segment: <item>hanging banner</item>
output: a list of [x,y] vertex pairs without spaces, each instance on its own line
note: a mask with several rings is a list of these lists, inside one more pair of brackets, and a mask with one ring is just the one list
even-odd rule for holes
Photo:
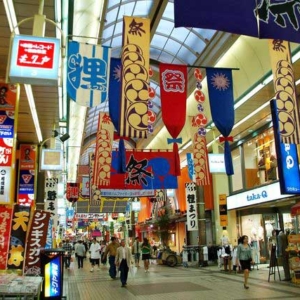
[[45,245],[45,249],[49,249],[53,248],[53,220],[51,219],[50,218],[47,232],[46,244]]
[[139,150],[134,151],[126,150],[126,173],[122,174],[117,172],[120,157],[118,151],[112,151],[112,159],[111,180],[109,186],[98,186],[102,189],[131,189],[135,190],[140,189],[172,189],[178,187],[177,181],[177,177],[173,175],[174,173],[174,155],[172,151],[164,150],[153,151]]
[[68,45],[67,79],[67,91],[70,98],[78,104],[89,107],[94,107],[106,101],[108,97],[109,80],[111,48],[109,47],[79,43],[71,40]]
[[229,141],[233,142],[233,138],[229,136],[231,131],[234,124],[234,107],[233,88],[232,71],[231,69],[213,68],[206,68],[207,76],[207,81],[209,96],[212,119],[215,124],[217,128],[223,136],[220,137],[220,142],[224,142],[224,153],[226,172],[227,175],[233,175],[234,173],[230,148]]
[[37,158],[37,145],[21,144],[19,152],[20,154],[19,166],[19,170],[18,199],[18,204],[33,206],[34,204],[34,199],[36,180],[35,176],[37,164],[36,162]]
[[0,270],[5,270],[7,265],[8,254],[10,237],[11,231],[12,219],[12,215],[13,211],[12,207],[4,205],[0,205]]
[[8,258],[7,263],[7,269],[18,269],[23,270],[24,261],[25,257],[25,249],[26,237],[28,229],[30,218],[30,207],[23,206],[16,204],[14,206],[12,220],[11,234],[10,241]]
[[55,177],[51,178],[45,178],[45,200],[44,211],[48,212],[51,214],[51,218],[53,221],[53,227],[55,231],[58,225],[58,206],[57,202],[58,184],[59,180]]
[[161,104],[162,119],[168,131],[173,139],[168,140],[168,143],[173,143],[173,151],[175,155],[175,175],[180,175],[180,161],[178,151],[178,147],[177,143],[182,143],[181,139],[176,139],[184,126],[186,118],[186,110],[187,88],[187,66],[183,65],[163,64],[161,63],[159,67],[160,73],[160,82]]
[[252,36],[260,38],[271,38],[285,40],[300,43],[299,29],[300,17],[298,0],[253,0],[243,1],[241,6],[241,0],[232,0],[224,6],[224,0],[198,0],[196,1],[174,0],[174,15],[175,27],[192,27],[219,30],[237,34]]
[[28,238],[26,246],[26,256],[24,270],[25,275],[41,275],[41,269],[40,252],[42,248],[45,248],[49,221],[50,219],[50,213],[45,211],[39,210],[35,210],[31,222],[31,226],[29,231]]
[[274,132],[274,137],[276,149],[277,159],[277,163],[279,178],[280,188],[281,194],[300,194],[300,179],[299,164],[297,150],[297,145],[293,144],[285,144],[280,142],[280,135],[279,111],[277,106],[278,100],[271,100],[270,104],[271,108],[272,117]]
[[66,198],[68,201],[74,203],[78,201],[79,195],[79,188],[78,183],[67,183]]
[[97,187],[101,185],[102,186],[109,186],[110,182],[110,176],[112,156],[112,150],[114,134],[114,126],[108,114],[101,112],[99,114],[97,135],[96,136],[96,142],[95,157],[93,175],[93,180],[92,184]]
[[120,128],[119,132],[121,137],[142,138],[146,138],[148,126],[148,105],[149,95],[148,91],[149,81],[149,73],[150,39],[150,19],[134,17],[123,17],[123,49],[121,58],[122,64],[122,82],[121,101],[120,124]]
[[300,144],[300,136],[298,104],[297,104],[295,83],[293,65],[292,67],[290,48],[289,43],[281,40],[269,40],[269,53],[270,53],[275,93],[275,97],[277,101],[278,117],[281,143],[294,144]]
[[186,192],[187,212],[187,230],[190,231],[197,231],[198,229],[198,221],[197,202],[196,191],[196,187],[195,183],[186,183],[185,186]]

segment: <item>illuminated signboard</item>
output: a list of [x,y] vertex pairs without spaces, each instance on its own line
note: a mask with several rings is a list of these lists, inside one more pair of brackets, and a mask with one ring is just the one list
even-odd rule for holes
[[60,40],[54,38],[19,35],[15,35],[12,41],[9,74],[9,79],[10,83],[20,83],[42,85],[58,85],[58,79],[60,59]]
[[56,171],[63,170],[63,152],[62,150],[50,149],[42,149],[41,158],[41,162],[40,169],[43,170],[49,170]]
[[226,173],[225,165],[224,154],[208,154],[209,165],[210,173]]

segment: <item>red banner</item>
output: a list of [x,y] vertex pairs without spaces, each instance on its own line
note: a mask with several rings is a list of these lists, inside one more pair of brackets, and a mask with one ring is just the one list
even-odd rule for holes
[[160,64],[160,81],[161,101],[162,119],[165,125],[173,140],[169,141],[173,143],[173,150],[175,154],[175,175],[180,175],[180,161],[178,153],[178,148],[177,143],[181,142],[177,137],[180,133],[185,124],[186,116],[187,83],[187,66],[183,65],[164,64]]
[[45,247],[49,222],[51,214],[52,213],[40,210],[35,210],[33,216],[30,229],[28,236],[26,251],[26,256],[24,270],[25,275],[41,275],[40,258],[40,250]]
[[67,183],[66,199],[70,202],[76,202],[78,200],[79,196],[79,184],[77,183]]
[[6,269],[8,254],[10,237],[12,220],[12,214],[13,210],[12,207],[7,206],[3,205],[0,205],[0,270],[4,270]]

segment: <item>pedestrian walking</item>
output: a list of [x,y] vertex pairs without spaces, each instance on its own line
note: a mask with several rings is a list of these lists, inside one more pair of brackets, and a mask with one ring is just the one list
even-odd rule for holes
[[136,267],[140,267],[139,264],[140,258],[142,247],[141,243],[140,242],[138,237],[136,237],[134,242],[132,246],[132,253],[134,256],[135,261],[135,265]]
[[117,274],[116,266],[115,263],[115,259],[118,247],[121,246],[117,242],[115,237],[111,237],[111,241],[107,247],[106,248],[103,258],[103,260],[107,259],[108,253],[109,255],[109,259],[108,257],[110,267],[109,270],[109,274],[112,279],[115,279]]
[[141,246],[142,250],[142,259],[144,263],[144,265],[145,273],[149,272],[149,263],[150,259],[151,247],[147,238],[144,238]]
[[99,266],[98,267],[98,270],[100,270],[100,246],[98,242],[97,243],[96,238],[94,238],[91,245],[89,250],[90,254],[91,272],[95,271],[94,270],[95,265]]
[[77,259],[78,265],[78,269],[83,268],[83,261],[86,254],[85,246],[83,245],[83,241],[81,240],[79,240],[77,244],[75,246],[75,252]]
[[249,273],[250,269],[251,271],[251,264],[253,263],[251,247],[249,245],[248,240],[248,236],[245,235],[241,237],[242,243],[238,245],[237,254],[237,265],[240,266],[243,271],[244,275],[244,287],[245,289],[249,289],[248,283]]
[[128,272],[131,265],[131,249],[125,245],[125,241],[123,238],[121,241],[121,246],[117,249],[116,253],[115,262],[116,266],[119,268],[120,272],[120,279],[122,284],[121,287],[126,287],[127,284]]
[[65,268],[68,269],[70,268],[71,257],[73,249],[73,245],[71,244],[69,239],[67,238],[64,242],[63,240],[62,248],[64,251],[64,258]]

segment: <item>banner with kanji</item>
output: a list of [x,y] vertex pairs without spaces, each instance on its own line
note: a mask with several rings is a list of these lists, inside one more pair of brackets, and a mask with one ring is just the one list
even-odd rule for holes
[[187,211],[187,230],[190,231],[197,231],[198,229],[198,221],[197,202],[196,191],[196,187],[195,183],[186,183],[185,186],[186,193]]
[[233,142],[233,138],[230,134],[234,124],[234,116],[235,118],[234,109],[233,84],[232,73],[232,69],[214,68],[206,68],[207,79],[207,83],[209,95],[209,99],[212,119],[215,125],[222,135],[219,137],[220,142],[224,142],[224,155],[226,171],[226,175],[233,175],[234,173],[231,152],[229,141]]
[[89,107],[93,107],[105,102],[108,98],[108,94],[110,65],[111,48],[109,47],[76,42],[77,41],[70,41],[68,45],[67,77],[67,90],[69,97],[77,103],[77,104]]
[[4,205],[0,205],[0,270],[5,270],[7,265],[8,252],[10,243],[10,236],[11,232],[12,218],[13,208],[10,206]]
[[277,100],[278,118],[281,143],[296,144],[300,144],[299,110],[296,96],[296,92],[294,72],[291,60],[290,46],[288,42],[281,40],[269,40],[269,50],[273,75],[273,79],[275,92],[275,99]]
[[180,161],[178,151],[178,143],[182,143],[182,139],[176,139],[184,126],[186,118],[186,110],[187,88],[187,66],[183,65],[165,64],[159,64],[160,78],[161,107],[162,119],[166,127],[172,138],[173,139],[168,139],[168,144],[173,142],[173,150],[175,157],[175,175],[180,175]]
[[9,250],[7,264],[7,269],[18,269],[23,270],[23,268],[25,257],[25,250],[26,238],[28,230],[30,218],[30,207],[16,204],[13,210],[12,223]]
[[26,256],[24,270],[24,274],[29,275],[34,275],[36,276],[41,274],[40,250],[45,248],[46,244],[47,234],[50,217],[51,216],[50,212],[39,210],[35,210],[33,215],[26,245]]
[[123,19],[123,47],[121,59],[122,63],[122,83],[121,100],[120,123],[120,136],[124,137],[141,138],[146,138],[148,126],[148,104],[149,94],[148,90],[149,82],[149,74],[150,40],[150,19],[135,17],[125,17]]
[[19,85],[9,85],[0,80],[0,154],[0,204],[12,204],[14,200],[14,196],[16,188],[14,182],[15,184],[15,171],[16,147],[15,130],[16,118],[18,117],[19,95]]
[[174,15],[175,27],[193,27],[219,30],[232,33],[252,36],[260,38],[270,38],[290,41],[300,43],[299,27],[300,19],[299,4],[299,0],[232,0],[225,2],[222,0],[188,0],[174,0]]
[[93,175],[93,180],[92,184],[97,187],[101,185],[102,186],[108,186],[110,183],[110,176],[112,156],[112,151],[114,135],[114,126],[110,117],[107,113],[101,112],[99,114],[97,135],[96,136],[96,142],[95,157]]
[[59,179],[56,177],[48,177],[46,178],[45,179],[45,198],[44,211],[49,212],[50,212],[51,216],[51,218],[53,221],[53,226],[54,230],[56,230],[58,223],[58,195],[57,197]]
[[174,155],[172,151],[164,150],[149,151],[145,150],[126,150],[126,173],[122,174],[117,172],[120,157],[118,151],[112,151],[112,159],[111,178],[109,186],[98,186],[102,189],[154,189],[168,189],[177,188],[177,176],[174,175]]
[[79,184],[77,183],[67,183],[66,198],[69,202],[74,203],[78,201],[79,195]]

